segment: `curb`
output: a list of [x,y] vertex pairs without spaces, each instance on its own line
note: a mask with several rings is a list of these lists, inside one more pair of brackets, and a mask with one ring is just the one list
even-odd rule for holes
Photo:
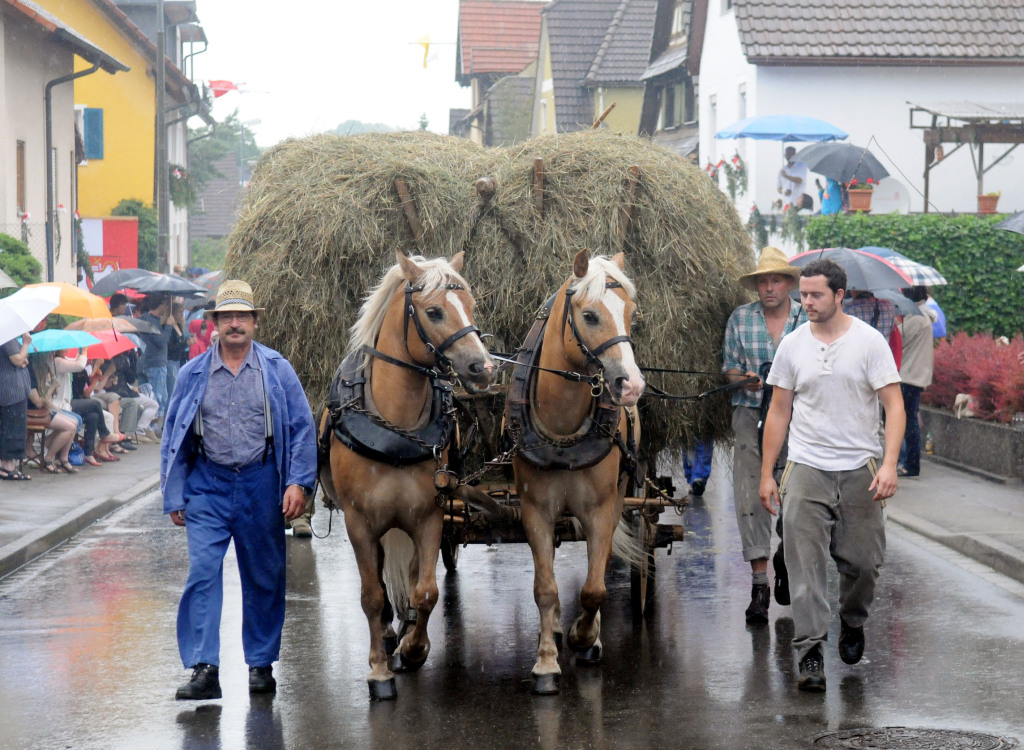
[[954,532],[944,529],[933,523],[906,512],[890,508],[887,509],[888,519],[909,530],[952,549],[1002,574],[1024,584],[1024,553],[1017,549],[985,534]]
[[14,542],[9,543],[0,549],[0,578],[5,577],[22,566],[67,541],[92,524],[124,505],[150,492],[159,486],[159,473],[154,473],[124,491],[112,496],[93,500],[68,513],[49,524]]

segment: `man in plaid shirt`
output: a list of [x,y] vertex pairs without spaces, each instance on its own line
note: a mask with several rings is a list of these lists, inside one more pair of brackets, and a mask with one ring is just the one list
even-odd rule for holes
[[[733,472],[735,506],[744,559],[750,563],[752,572],[752,599],[744,614],[748,623],[768,623],[769,596],[767,565],[771,544],[771,515],[762,506],[759,495],[761,460],[758,428],[764,394],[763,381],[781,338],[806,321],[801,305],[789,295],[800,275],[800,269],[790,265],[784,253],[773,246],[762,250],[756,271],[739,278],[742,285],[758,294],[758,301],[735,308],[728,321],[723,350],[723,371],[732,382],[754,377],[759,380],[734,391],[732,396],[733,412],[732,424],[735,437]],[[789,604],[788,584],[780,547],[775,560],[775,599],[781,604]]]

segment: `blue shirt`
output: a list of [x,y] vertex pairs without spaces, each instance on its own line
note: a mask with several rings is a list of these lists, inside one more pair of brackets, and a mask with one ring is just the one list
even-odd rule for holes
[[145,369],[161,367],[166,367],[167,363],[168,344],[173,328],[169,325],[161,325],[161,320],[150,312],[141,316],[141,320],[151,323],[160,333],[139,333],[138,335],[146,344],[142,357],[141,366]]
[[[299,380],[290,364],[276,351],[255,342],[253,346],[270,405],[273,427],[273,460],[277,463],[279,482],[278,492],[283,499],[285,487],[291,485],[314,487],[317,467],[316,433],[309,405]],[[198,455],[193,432],[193,420],[207,388],[213,348],[189,361],[180,370],[168,405],[161,448],[161,488],[164,498],[164,513],[185,509],[183,493],[186,478],[191,472]]]
[[209,460],[229,467],[242,467],[261,460],[266,448],[266,428],[265,401],[259,364],[254,348],[251,347],[236,375],[224,363],[220,355],[219,343],[211,348],[209,379],[202,403],[203,447]]

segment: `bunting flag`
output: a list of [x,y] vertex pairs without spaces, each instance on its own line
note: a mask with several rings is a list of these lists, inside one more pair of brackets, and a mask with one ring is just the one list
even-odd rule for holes
[[224,80],[210,80],[208,83],[209,87],[213,93],[214,98],[218,98],[231,91],[239,91],[239,86],[245,83],[239,84]]
[[420,45],[424,48],[423,61],[423,68],[426,68],[429,61],[438,60],[438,55],[436,51],[431,53],[430,49],[431,45],[431,41],[429,35],[426,35],[417,40],[416,44]]

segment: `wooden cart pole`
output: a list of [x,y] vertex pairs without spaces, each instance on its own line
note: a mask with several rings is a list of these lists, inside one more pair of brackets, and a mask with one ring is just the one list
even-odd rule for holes
[[408,224],[413,235],[418,251],[420,255],[425,255],[423,244],[423,228],[417,216],[415,206],[410,193],[407,182],[401,178],[395,178],[394,184],[401,200],[402,206],[406,216]]

